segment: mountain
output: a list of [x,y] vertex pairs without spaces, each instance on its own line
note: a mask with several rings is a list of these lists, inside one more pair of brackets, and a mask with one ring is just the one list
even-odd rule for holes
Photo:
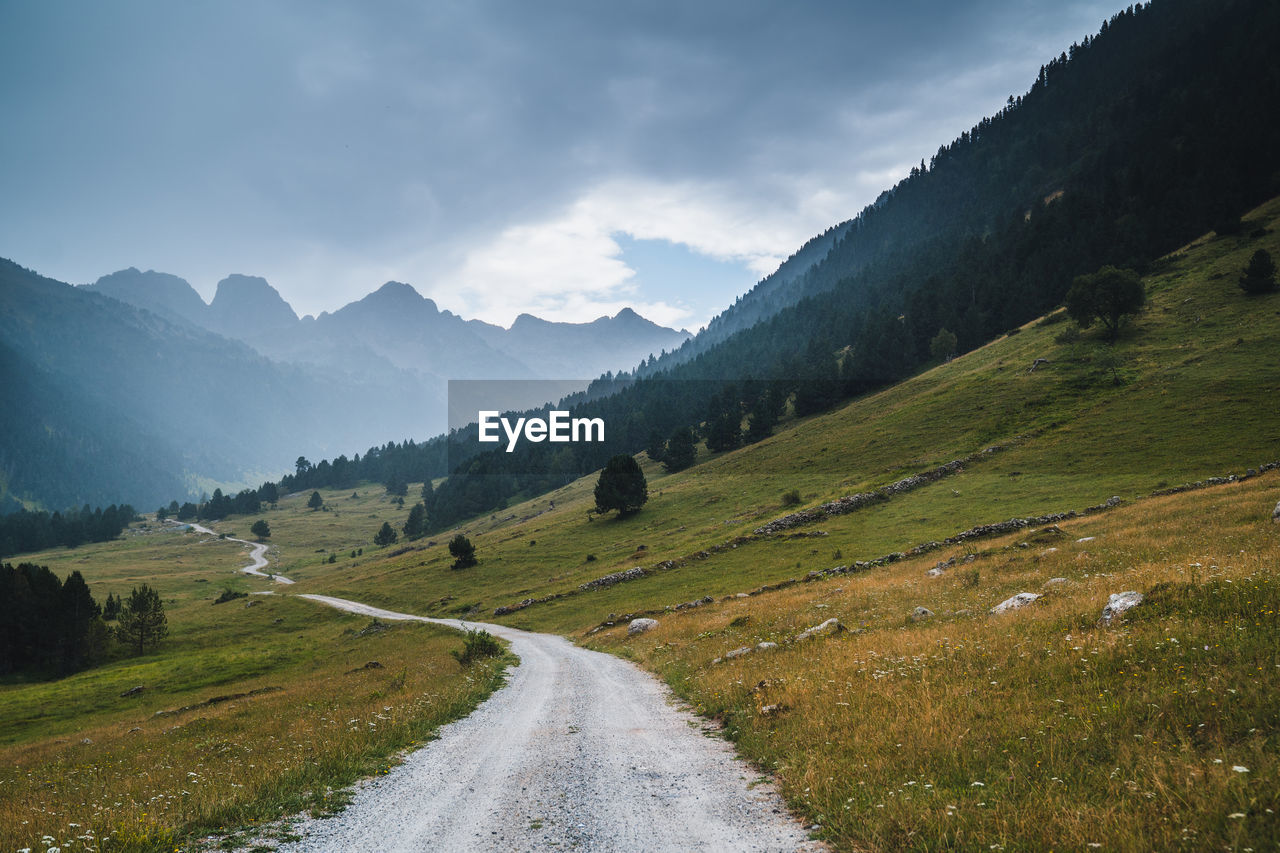
[[152,270],[141,272],[135,267],[100,277],[95,283],[83,286],[86,290],[97,292],[135,306],[145,308],[168,319],[204,327],[208,324],[208,307],[193,287],[185,280],[177,276]]
[[267,281],[261,277],[232,274],[218,283],[214,299],[208,309],[206,327],[232,338],[251,339],[295,327],[300,320],[293,310]]
[[[1280,190],[1275,152],[1280,146],[1280,81],[1271,47],[1280,28],[1280,4],[1251,0],[1209,4],[1169,0],[1125,10],[1043,67],[1027,93],[948,144],[851,221],[810,245],[784,279],[765,282],[678,350],[618,382],[597,384],[593,401],[579,413],[623,426],[608,433],[608,446],[522,447],[508,454],[480,453],[434,494],[433,516],[442,525],[501,507],[515,495],[533,494],[567,481],[559,472],[602,466],[601,454],[656,449],[675,429],[728,427],[726,447],[747,439],[738,430],[744,419],[765,424],[747,437],[759,441],[781,410],[810,415],[900,382],[940,359],[974,350],[1060,305],[1076,278],[1110,265],[1149,272],[1156,260],[1208,231],[1251,233],[1240,216]],[[497,471],[509,476],[482,492]],[[956,340],[940,353],[933,342]]]
[[[1045,64],[1027,92],[946,145],[852,220],[811,241],[799,275],[767,279],[714,319],[703,333],[655,367],[658,371],[690,360],[743,332],[742,350],[724,358],[724,371],[746,351],[753,373],[777,371],[797,342],[816,330],[833,351],[860,339],[869,347],[926,351],[928,340],[943,326],[958,334],[965,351],[1059,302],[1073,276],[1109,263],[1138,266],[1205,231],[1223,226],[1280,189],[1274,153],[1280,143],[1280,83],[1270,45],[1280,30],[1277,4],[1251,0],[1207,4],[1185,0],[1168,0],[1128,8]],[[791,310],[793,320],[766,330],[766,322]],[[872,372],[903,375],[894,365],[866,365]],[[910,342],[899,342],[898,318],[904,315]]]
[[490,345],[530,366],[543,378],[592,378],[622,369],[629,369],[652,356],[676,349],[692,336],[686,331],[663,327],[642,317],[630,308],[624,308],[612,317],[603,316],[588,323],[578,324],[548,321],[526,314],[519,315],[509,329],[473,320],[470,326]]
[[[423,383],[407,382],[404,376],[352,375],[272,361],[241,342],[86,289],[45,278],[10,261],[0,260],[0,337],[5,343],[5,358],[0,359],[7,417],[22,425],[0,436],[3,496],[57,508],[78,502],[124,502],[146,506],[211,487],[213,483],[248,485],[281,475],[299,454],[325,456],[382,443],[384,434],[413,435],[441,403]],[[139,277],[172,289],[175,280]]]

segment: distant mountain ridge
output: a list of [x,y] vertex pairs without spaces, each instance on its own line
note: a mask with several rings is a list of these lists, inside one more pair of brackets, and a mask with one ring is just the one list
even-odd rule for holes
[[613,317],[601,317],[588,323],[553,322],[522,313],[509,329],[479,320],[467,320],[439,307],[407,283],[390,281],[361,299],[314,318],[299,318],[292,308],[264,278],[235,274],[220,281],[213,302],[207,306],[187,281],[175,275],[131,268],[103,276],[96,282],[84,287],[179,322],[185,322],[246,343],[273,359],[316,364],[334,364],[328,348],[337,347],[348,365],[353,355],[369,369],[387,364],[439,379],[595,378],[606,373],[628,370],[651,355],[678,349],[692,334],[663,327],[626,308]]

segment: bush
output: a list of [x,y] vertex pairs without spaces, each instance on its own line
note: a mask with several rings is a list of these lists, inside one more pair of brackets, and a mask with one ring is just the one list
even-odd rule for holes
[[466,666],[478,659],[498,656],[503,653],[503,647],[494,636],[483,630],[468,630],[465,638],[463,651],[452,650],[451,654],[461,665]]
[[793,489],[783,493],[781,500],[782,506],[787,507],[799,505],[801,502],[801,496],[797,489]]
[[240,598],[248,597],[247,593],[233,590],[229,588],[225,588],[213,604],[220,604]]

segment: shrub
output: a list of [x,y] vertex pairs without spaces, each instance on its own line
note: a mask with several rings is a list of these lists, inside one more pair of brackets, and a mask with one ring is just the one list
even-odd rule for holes
[[464,647],[461,651],[457,650],[450,651],[452,655],[461,665],[466,666],[478,659],[499,656],[504,652],[500,643],[494,636],[483,630],[468,630],[464,642]]
[[782,506],[787,507],[799,505],[801,502],[801,497],[799,491],[795,489],[793,489],[783,493],[781,500]]
[[217,599],[213,602],[215,605],[241,598],[247,597],[247,593],[233,590],[229,588],[225,588]]

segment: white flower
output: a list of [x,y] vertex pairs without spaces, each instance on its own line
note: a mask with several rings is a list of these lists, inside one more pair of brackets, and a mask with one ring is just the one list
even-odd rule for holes
[[1242,774],[1250,772],[1248,768],[1244,766],[1240,765],[1234,765],[1232,768],[1233,771]]

